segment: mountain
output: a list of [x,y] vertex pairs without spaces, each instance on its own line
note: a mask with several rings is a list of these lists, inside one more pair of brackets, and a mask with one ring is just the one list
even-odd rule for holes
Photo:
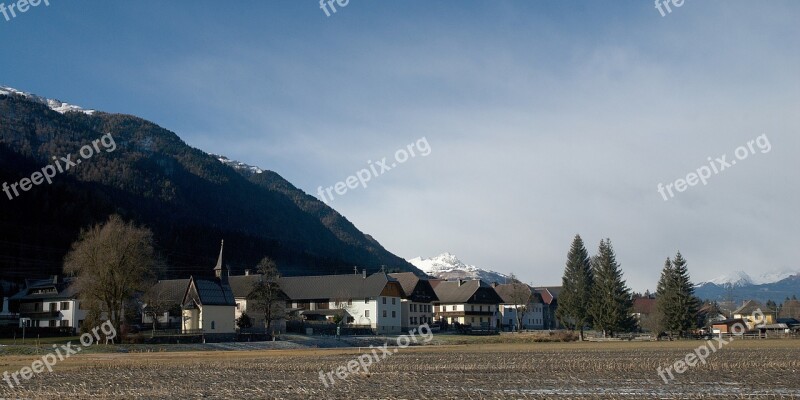
[[[0,182],[12,186],[51,165],[67,166],[60,158],[70,158],[76,164],[51,178],[52,184],[41,182],[23,191],[20,185],[17,197],[0,191],[0,279],[32,277],[60,273],[63,257],[84,228],[106,220],[112,212],[149,227],[168,266],[165,277],[185,277],[191,274],[208,274],[215,262],[221,239],[225,239],[226,256],[234,274],[254,267],[264,255],[274,258],[285,275],[352,273],[354,265],[374,272],[384,266],[391,271],[420,271],[384,248],[373,238],[361,232],[343,216],[273,172],[209,154],[189,146],[174,133],[139,117],[83,109],[77,106],[0,86]],[[82,157],[80,151],[89,149],[90,157]]]
[[446,252],[437,256],[430,258],[417,257],[406,261],[418,268],[422,271],[436,278],[449,280],[462,279],[479,279],[489,283],[495,282],[502,283],[506,282],[509,276],[496,272],[482,269],[472,265],[466,265],[451,253]]
[[793,296],[800,295],[800,272],[787,270],[764,273],[753,277],[742,271],[735,271],[707,282],[703,282],[695,286],[695,294],[702,299],[721,301],[731,300],[737,302],[753,299],[764,303],[768,300],[773,300],[780,303],[785,299]]
[[777,282],[794,275],[800,274],[800,270],[778,270],[760,274],[754,277],[752,277],[743,271],[734,271],[703,283],[712,283],[721,286],[731,286],[735,287],[767,284]]

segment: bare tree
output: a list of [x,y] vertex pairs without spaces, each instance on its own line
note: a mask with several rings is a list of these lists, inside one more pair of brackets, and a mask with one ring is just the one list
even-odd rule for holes
[[509,277],[511,288],[509,296],[515,310],[517,326],[517,330],[520,330],[522,326],[522,321],[523,315],[527,313],[530,307],[530,304],[532,300],[533,292],[530,286],[518,280],[514,274]]
[[279,282],[280,274],[274,261],[268,257],[264,257],[257,266],[257,270],[261,278],[254,283],[252,292],[248,295],[248,300],[252,302],[253,306],[252,310],[262,312],[265,319],[265,328],[267,333],[270,333],[271,323],[274,316],[283,314],[285,298],[279,286]]
[[134,294],[146,290],[154,280],[159,263],[153,247],[152,233],[148,228],[137,227],[134,223],[125,223],[119,215],[112,215],[106,223],[96,225],[82,232],[79,240],[72,244],[72,248],[65,258],[64,273],[76,276],[73,284],[77,289],[81,301],[96,315],[103,311],[107,312],[107,318],[119,332],[125,303],[131,300]]
[[180,313],[180,304],[176,304],[172,299],[169,292],[164,287],[158,287],[160,288],[148,290],[143,297],[142,300],[145,306],[143,310],[144,314],[152,318],[152,332],[154,337],[157,325],[161,322],[157,319],[167,313],[167,322],[169,322],[169,316]]
[[348,323],[347,318],[348,315],[352,315],[351,311],[353,310],[352,301],[353,300],[349,293],[344,290],[338,291],[335,299],[333,299],[333,307],[336,311],[336,314],[334,316],[334,323],[338,324],[342,322],[346,324]]

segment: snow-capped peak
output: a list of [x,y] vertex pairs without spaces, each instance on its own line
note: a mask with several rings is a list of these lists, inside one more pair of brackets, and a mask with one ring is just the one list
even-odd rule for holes
[[0,86],[0,95],[19,95],[36,102],[46,105],[53,110],[62,114],[73,111],[76,112],[80,112],[91,115],[96,111],[94,110],[86,110],[78,106],[67,103],[54,99],[49,99],[29,93],[20,91],[10,87]]
[[262,169],[256,166],[252,166],[239,161],[231,160],[223,155],[210,154],[222,163],[227,165],[239,171],[243,171],[247,172],[251,174],[260,174],[264,172]]
[[754,284],[753,280],[748,274],[743,271],[734,271],[708,281],[709,283],[713,283],[720,286],[748,286]]
[[753,277],[743,271],[734,271],[700,284],[711,283],[721,286],[728,286],[737,287],[766,284],[778,282],[788,277],[800,274],[800,271],[794,270],[778,270],[763,273]]
[[494,282],[503,283],[507,280],[508,276],[504,274],[489,270],[482,269],[473,265],[464,264],[456,255],[446,252],[431,258],[416,257],[407,261],[424,272],[435,277],[442,279],[480,279],[489,282]]

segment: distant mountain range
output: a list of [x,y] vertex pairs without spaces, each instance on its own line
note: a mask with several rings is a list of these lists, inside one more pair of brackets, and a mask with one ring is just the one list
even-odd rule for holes
[[792,270],[782,270],[760,274],[754,277],[742,271],[735,271],[712,280],[696,284],[695,293],[699,298],[720,301],[732,300],[736,302],[753,299],[765,303],[768,299],[780,303],[788,297],[800,296],[800,271]]
[[451,253],[446,252],[437,256],[430,258],[417,257],[406,261],[428,274],[436,278],[449,280],[464,279],[479,279],[489,283],[495,282],[500,283],[504,283],[508,280],[509,276],[504,274],[489,270],[482,269],[472,265],[468,265],[464,263]]
[[220,239],[225,239],[227,258],[234,273],[254,267],[263,256],[273,256],[284,275],[352,273],[354,265],[372,272],[380,270],[422,272],[384,248],[374,239],[360,231],[342,215],[296,187],[276,173],[207,153],[189,146],[174,133],[138,117],[84,109],[71,104],[0,86],[0,182],[15,183],[52,163],[55,158],[70,155],[76,161],[79,149],[107,133],[111,133],[117,146],[113,152],[103,151],[53,178],[52,184],[43,183],[11,200],[0,191],[0,278],[18,279],[60,273],[64,256],[83,228],[105,220],[112,212],[149,227],[168,266],[167,277],[210,274],[219,250]]

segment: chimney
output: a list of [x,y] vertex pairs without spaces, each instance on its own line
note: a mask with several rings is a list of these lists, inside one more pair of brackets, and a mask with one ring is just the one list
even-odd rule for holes
[[464,280],[460,279],[458,279],[458,285],[459,287],[463,285],[464,284]]
[[365,267],[362,271],[362,278],[366,278],[367,276],[367,272]]
[[251,270],[249,269],[245,269],[244,272],[245,276],[250,276]]
[[52,275],[51,278],[53,284],[58,284],[59,282],[59,276],[57,275]]
[[498,287],[499,285],[499,283],[495,281],[496,282],[492,282],[491,286],[494,288]]

